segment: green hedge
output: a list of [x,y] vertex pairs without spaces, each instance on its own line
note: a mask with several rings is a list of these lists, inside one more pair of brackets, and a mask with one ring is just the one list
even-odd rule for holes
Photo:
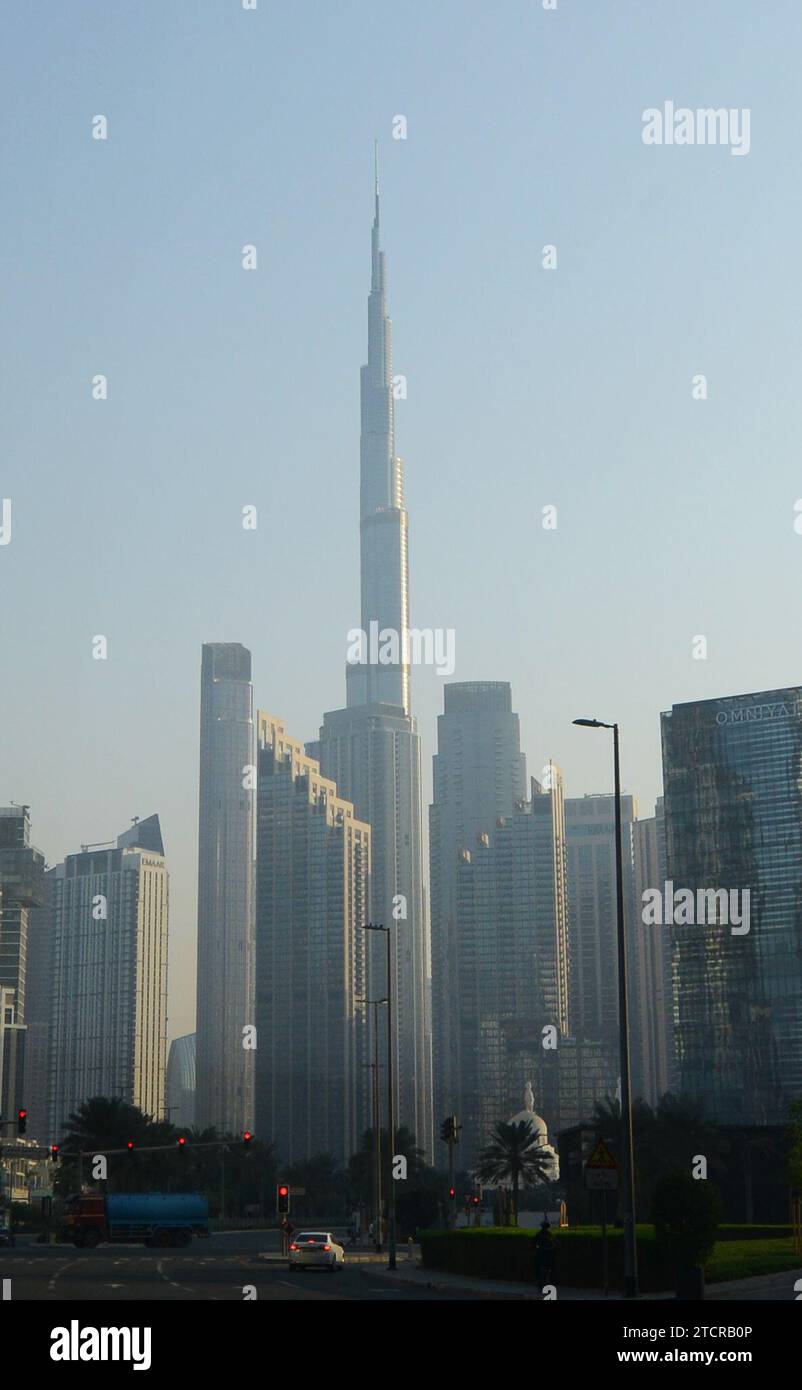
[[[489,1279],[534,1283],[534,1232],[519,1228],[486,1228],[451,1231],[433,1230],[420,1234],[422,1264],[427,1268]],[[792,1243],[784,1227],[722,1227],[717,1245],[707,1269],[707,1282],[771,1272],[775,1269],[793,1266]],[[551,1231],[556,1246],[554,1282],[569,1287],[603,1289],[601,1228],[597,1227],[555,1228]],[[639,1281],[642,1292],[668,1292],[675,1286],[671,1270],[665,1267],[651,1226],[637,1226]],[[623,1229],[608,1228],[608,1280],[611,1290],[623,1289]],[[773,1239],[764,1238],[767,1230]]]
[[753,1225],[721,1224],[718,1229],[717,1240],[726,1241],[759,1240],[775,1240],[793,1236],[793,1228],[789,1225]]

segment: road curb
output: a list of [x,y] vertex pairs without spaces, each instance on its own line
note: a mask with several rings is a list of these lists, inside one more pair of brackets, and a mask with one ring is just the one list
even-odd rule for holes
[[[464,1296],[485,1300],[508,1301],[542,1301],[539,1295],[513,1292],[507,1293],[494,1289],[472,1288],[464,1285],[432,1280],[414,1280],[408,1279],[394,1271],[383,1269],[370,1272],[407,1289],[420,1288],[442,1293],[458,1293]],[[360,1269],[359,1273],[364,1276],[368,1275],[369,1271]]]

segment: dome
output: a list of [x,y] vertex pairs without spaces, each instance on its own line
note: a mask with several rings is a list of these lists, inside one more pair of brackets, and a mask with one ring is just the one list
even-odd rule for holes
[[509,1123],[513,1124],[524,1123],[529,1123],[534,1133],[539,1136],[541,1143],[548,1143],[548,1133],[547,1126],[543,1118],[536,1113],[534,1107],[534,1096],[531,1082],[527,1081],[524,1091],[524,1108],[513,1116]]
[[524,1108],[513,1116],[509,1122],[511,1124],[525,1123],[530,1125],[536,1141],[536,1147],[543,1151],[543,1155],[547,1160],[547,1179],[554,1181],[559,1179],[559,1160],[555,1150],[548,1142],[548,1130],[545,1120],[534,1110],[534,1096],[531,1082],[527,1082],[524,1092]]
[[513,1124],[526,1123],[530,1124],[534,1133],[546,1144],[548,1141],[548,1132],[546,1122],[533,1110],[523,1109],[511,1118],[509,1123]]

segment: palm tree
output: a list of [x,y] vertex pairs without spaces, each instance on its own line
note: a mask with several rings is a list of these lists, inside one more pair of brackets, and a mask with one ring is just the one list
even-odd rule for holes
[[60,1144],[65,1153],[90,1150],[101,1152],[109,1148],[123,1148],[131,1138],[136,1142],[141,1142],[151,1129],[152,1121],[137,1107],[118,1097],[95,1096],[82,1103],[69,1117],[64,1126],[64,1137]]
[[516,1123],[500,1122],[495,1126],[491,1143],[480,1152],[476,1172],[482,1184],[494,1185],[511,1179],[512,1191],[513,1224],[517,1227],[519,1188],[523,1184],[549,1181],[550,1156],[544,1152],[539,1142],[539,1136],[529,1121],[524,1120]]

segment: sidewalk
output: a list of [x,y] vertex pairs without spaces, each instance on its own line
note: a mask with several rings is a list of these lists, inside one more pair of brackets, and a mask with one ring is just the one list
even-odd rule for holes
[[[539,1291],[530,1283],[482,1279],[423,1268],[418,1261],[410,1262],[399,1259],[397,1271],[386,1270],[386,1256],[373,1256],[375,1260],[385,1263],[385,1268],[370,1270],[372,1275],[446,1293],[452,1291],[481,1298],[544,1301]],[[802,1276],[802,1269],[707,1285],[705,1302],[728,1301],[786,1301],[796,1299],[794,1285]],[[557,1283],[557,1301],[595,1301],[611,1303],[623,1300],[623,1293],[613,1290],[604,1298],[600,1290],[564,1287]],[[641,1294],[639,1302],[676,1301],[672,1292]]]

